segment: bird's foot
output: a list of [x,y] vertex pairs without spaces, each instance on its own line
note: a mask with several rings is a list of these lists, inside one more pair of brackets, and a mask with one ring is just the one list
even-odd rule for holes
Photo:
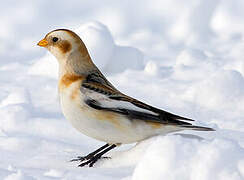
[[88,161],[82,163],[79,165],[77,166],[79,167],[83,167],[87,165],[90,167],[94,167],[92,166],[100,159],[109,159],[112,157],[103,157],[99,154],[96,155],[89,159],[85,159]]
[[94,155],[87,154],[89,155],[85,156],[79,156],[76,158],[69,161],[71,162],[78,161],[82,162],[90,159],[94,157]]
[[84,162],[79,165],[78,166],[78,167],[82,167],[86,165],[90,165],[88,166],[91,167],[100,159],[109,159],[112,157],[102,157],[98,154],[99,155],[88,156],[90,155],[84,156],[79,156],[76,158],[69,161],[72,162],[78,161],[82,162]]
[[85,160],[86,160],[85,155],[84,157],[80,156],[76,157],[78,158],[72,159],[71,158],[70,162],[81,161],[81,162]]
[[95,163],[100,159],[102,159],[100,158],[107,159],[111,157],[102,157],[102,155],[106,153],[117,146],[115,144],[111,144],[113,145],[106,144],[95,151],[91,153],[86,156],[79,156],[75,159],[70,160],[70,162],[76,161],[80,161],[82,163],[78,166],[81,167],[82,167],[86,165],[89,165],[89,167],[92,167],[94,164]]

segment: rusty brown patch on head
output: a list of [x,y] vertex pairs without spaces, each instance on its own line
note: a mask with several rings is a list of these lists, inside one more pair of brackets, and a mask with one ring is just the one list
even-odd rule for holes
[[77,81],[81,81],[85,79],[83,76],[79,76],[75,75],[66,74],[60,79],[59,84],[59,88],[68,87],[73,83]]
[[63,54],[64,54],[71,50],[72,46],[71,43],[70,43],[66,40],[61,41],[58,45],[57,43],[57,46]]
[[153,122],[145,122],[153,128],[153,129],[157,129],[162,127],[162,124]]

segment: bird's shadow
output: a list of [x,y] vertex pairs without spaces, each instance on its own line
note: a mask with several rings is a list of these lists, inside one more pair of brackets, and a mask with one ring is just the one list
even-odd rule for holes
[[173,135],[178,135],[184,138],[189,139],[195,139],[200,141],[204,140],[204,138],[200,136],[191,134],[180,133],[176,133]]

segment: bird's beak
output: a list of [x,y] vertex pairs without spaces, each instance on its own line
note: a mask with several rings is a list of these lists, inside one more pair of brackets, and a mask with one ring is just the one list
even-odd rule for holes
[[42,47],[46,47],[48,44],[48,42],[45,38],[43,39],[40,41],[39,41],[37,45]]

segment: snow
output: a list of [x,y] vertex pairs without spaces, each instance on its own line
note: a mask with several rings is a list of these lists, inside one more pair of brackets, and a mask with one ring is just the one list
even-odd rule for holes
[[[0,34],[0,173],[0,179],[8,180],[37,179],[106,179],[141,180],[145,179],[194,180],[235,180],[244,179],[244,60],[244,32],[243,13],[244,4],[242,0],[231,1],[223,0],[190,0],[186,2],[181,0],[121,1],[104,0],[102,4],[92,0],[82,1],[71,0],[67,2],[42,0],[36,1],[24,0],[22,1],[2,1],[1,6],[0,19],[1,23]],[[77,163],[69,162],[72,158],[89,153],[104,144],[79,133],[66,121],[61,112],[57,91],[57,83],[58,65],[56,59],[45,50],[36,46],[37,42],[50,31],[57,28],[70,28],[79,34],[85,43],[95,63],[115,86],[123,92],[147,103],[174,113],[197,120],[195,124],[215,128],[217,132],[198,132],[188,131],[162,136],[153,137],[137,144],[124,145],[109,153],[113,158],[99,161],[94,168],[78,168]]]
[[207,179],[242,179],[242,176],[239,170],[238,164],[244,156],[244,150],[237,143],[230,140],[224,139],[216,138],[210,141],[204,140],[199,140],[193,139],[189,141],[184,141],[183,137],[177,136],[169,136],[165,137],[157,137],[147,149],[143,157],[138,164],[133,174],[132,178],[133,180],[146,179],[153,179],[157,180],[162,179],[181,179],[185,180],[192,179],[200,179],[198,180]]

